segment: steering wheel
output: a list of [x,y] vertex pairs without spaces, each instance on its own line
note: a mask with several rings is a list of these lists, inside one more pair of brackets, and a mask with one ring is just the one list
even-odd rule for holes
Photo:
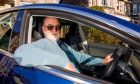
[[113,60],[108,64],[103,72],[103,75],[101,77],[102,79],[109,78],[112,74],[115,69],[116,66],[118,62],[119,58],[120,57],[122,53],[122,49],[120,48],[116,48],[113,53],[112,56]]

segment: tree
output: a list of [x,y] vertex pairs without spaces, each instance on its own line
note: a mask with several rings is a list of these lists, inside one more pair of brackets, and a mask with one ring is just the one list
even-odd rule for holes
[[100,6],[93,6],[89,8],[95,10],[102,12],[104,12],[104,7]]

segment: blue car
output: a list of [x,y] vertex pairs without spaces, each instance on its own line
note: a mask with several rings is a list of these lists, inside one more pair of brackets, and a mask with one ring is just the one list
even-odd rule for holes
[[[0,84],[17,84],[15,83],[24,84],[74,84],[72,83],[79,84],[96,84],[101,83],[108,84],[112,83],[125,84],[129,84],[127,83],[133,84],[140,83],[140,26],[134,24],[126,21],[122,19],[97,11],[82,7],[75,6],[63,4],[31,4],[33,5],[28,5],[16,7],[0,11]],[[79,64],[80,73],[77,73],[66,70],[58,66],[50,65],[27,67],[29,66],[20,66],[12,57],[15,51],[19,46],[36,41],[44,37],[42,33],[41,27],[45,16],[53,16],[59,18],[62,25],[62,33],[61,37],[63,41],[76,50],[76,51],[88,54],[92,56],[96,56],[102,58],[108,54],[113,52],[113,61],[106,66],[98,66],[92,65],[88,66],[84,64],[88,61],[86,61]]]

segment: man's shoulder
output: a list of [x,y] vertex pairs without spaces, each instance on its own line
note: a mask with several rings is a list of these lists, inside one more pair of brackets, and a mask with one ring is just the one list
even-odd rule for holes
[[33,47],[32,44],[33,43],[27,43],[29,44],[24,44],[22,45],[18,48],[15,50],[18,51],[27,50]]
[[47,39],[43,38],[41,39],[40,39],[31,43],[30,44],[30,45],[35,44],[41,44],[47,41],[45,40]]
[[33,48],[37,47],[38,49],[41,45],[42,44],[43,44],[44,39],[40,39],[40,40],[33,42],[21,45],[17,50],[24,49],[24,50]]

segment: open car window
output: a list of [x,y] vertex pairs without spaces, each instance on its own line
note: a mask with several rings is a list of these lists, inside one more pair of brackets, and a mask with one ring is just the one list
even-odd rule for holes
[[4,50],[8,51],[8,48],[11,34],[15,21],[16,17],[17,14],[14,12],[12,13],[8,13],[0,15],[0,48],[4,49]]
[[[89,54],[95,56],[103,57],[110,53],[111,53],[116,49],[114,48],[120,47],[124,49],[125,50],[128,46],[128,44],[113,36],[109,34],[104,32],[93,26],[94,27],[89,26],[85,24],[79,23],[81,22],[76,22],[59,18],[59,20],[61,24],[62,27],[61,32],[61,40],[63,41],[73,48],[77,51]],[[43,21],[45,16],[33,16],[32,26],[31,41],[35,41],[45,37],[44,36],[42,31],[42,27]]]

